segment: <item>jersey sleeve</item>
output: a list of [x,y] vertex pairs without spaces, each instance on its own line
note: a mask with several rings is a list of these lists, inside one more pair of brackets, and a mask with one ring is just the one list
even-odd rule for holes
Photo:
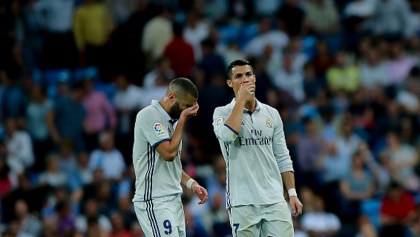
[[285,136],[284,134],[283,123],[279,114],[277,110],[274,110],[273,117],[274,124],[273,145],[273,152],[277,162],[277,164],[281,173],[283,173],[289,171],[294,171],[293,168],[291,157],[290,157],[288,148],[287,148]]
[[238,136],[238,133],[230,127],[229,126],[225,124],[226,119],[228,118],[230,114],[225,108],[219,107],[217,108],[216,108],[213,114],[213,126],[216,137],[220,140],[226,143],[230,143],[234,141],[235,141]]
[[156,148],[156,146],[165,141],[170,140],[170,137],[167,129],[165,125],[165,121],[163,121],[161,117],[156,113],[151,112],[153,111],[144,111],[147,113],[141,113],[138,118],[136,122],[139,123],[140,131],[140,132],[144,134],[145,139],[151,144],[153,148]]

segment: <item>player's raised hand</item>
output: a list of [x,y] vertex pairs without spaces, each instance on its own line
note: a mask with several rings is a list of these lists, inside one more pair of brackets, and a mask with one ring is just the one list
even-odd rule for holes
[[248,81],[241,84],[239,91],[238,89],[238,94],[237,96],[239,100],[249,101],[253,101],[251,100],[255,99],[255,84],[251,82]]
[[181,114],[180,119],[182,118],[187,119],[191,117],[196,116],[198,111],[199,107],[198,103],[195,103],[194,105],[183,110]]
[[191,187],[191,191],[192,190],[194,194],[196,194],[200,201],[198,204],[204,204],[208,199],[208,193],[206,189],[198,184],[197,182],[194,182]]

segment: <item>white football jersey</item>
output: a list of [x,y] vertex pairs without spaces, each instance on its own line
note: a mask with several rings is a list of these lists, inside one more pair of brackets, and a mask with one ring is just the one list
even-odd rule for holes
[[242,119],[242,125],[239,134],[224,123],[230,115],[235,104],[235,99],[229,104],[215,109],[213,116],[213,123],[214,131],[219,141],[222,153],[226,162],[227,176],[227,194],[227,207],[243,205],[260,205],[277,203],[284,200],[283,191],[283,185],[281,173],[288,171],[293,171],[292,163],[286,143],[283,128],[283,123],[277,110],[267,105],[257,101],[256,109],[253,113],[249,113],[245,108]]
[[136,117],[134,132],[133,159],[134,169],[136,178],[135,187],[135,193],[133,201],[148,201],[155,198],[178,194],[182,193],[181,181],[182,171],[180,156],[182,141],[180,145],[177,157],[171,162],[164,160],[155,149],[160,143],[169,140],[174,131],[175,127],[171,122],[171,117],[155,99],[151,104],[139,111]]

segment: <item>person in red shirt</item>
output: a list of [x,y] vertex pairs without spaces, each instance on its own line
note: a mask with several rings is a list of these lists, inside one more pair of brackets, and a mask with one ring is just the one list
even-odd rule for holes
[[114,212],[111,217],[112,231],[109,237],[132,237],[131,233],[126,227],[124,224],[124,222],[122,214],[119,212]]
[[183,34],[183,26],[175,21],[173,28],[174,37],[167,45],[164,50],[164,57],[168,58],[171,66],[175,73],[175,77],[191,77],[195,63],[195,59],[193,46],[184,39]]
[[[0,199],[1,199],[7,196],[13,189],[14,188],[12,182],[11,178],[11,174],[10,169],[6,161],[6,158],[4,158],[2,153],[0,156]],[[3,144],[0,144],[0,149],[5,149]],[[6,152],[4,151],[0,151],[1,152]]]
[[406,190],[399,184],[396,182],[392,181],[389,186],[387,191],[381,202],[380,217],[381,233],[387,236],[405,236],[399,234],[403,234],[416,217],[416,206],[414,196]]

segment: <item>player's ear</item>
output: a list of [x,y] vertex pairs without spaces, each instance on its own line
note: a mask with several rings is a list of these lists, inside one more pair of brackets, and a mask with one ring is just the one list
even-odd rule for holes
[[170,92],[167,97],[168,97],[169,100],[176,100],[176,94],[172,92]]
[[177,98],[175,93],[171,92],[169,94],[168,92],[167,99],[171,104],[176,102]]
[[228,79],[229,80],[226,80],[227,85],[232,88],[233,88],[232,80]]

